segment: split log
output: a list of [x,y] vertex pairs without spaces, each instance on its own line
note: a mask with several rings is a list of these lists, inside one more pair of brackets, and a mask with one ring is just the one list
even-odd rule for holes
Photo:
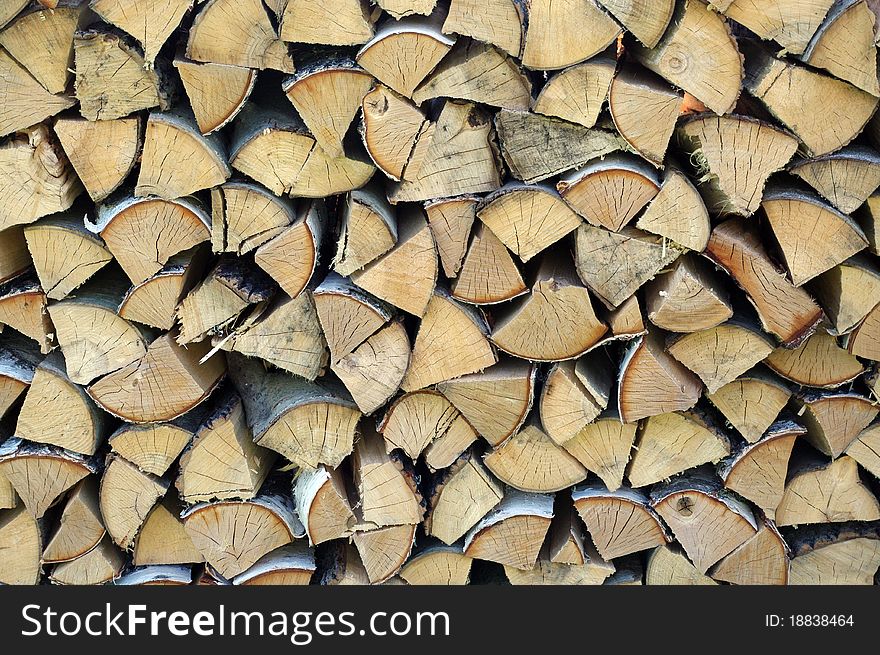
[[755,535],[724,558],[712,569],[711,574],[713,579],[739,585],[788,585],[789,567],[788,546],[773,524],[765,520]]
[[236,355],[230,355],[230,374],[233,383],[244,401],[245,412],[255,443],[274,450],[301,467],[314,468],[322,463],[335,468],[352,451],[356,426],[361,414],[342,386],[321,385],[296,378],[285,372],[265,371],[262,364]]
[[748,0],[715,0],[710,4],[715,8],[742,25],[748,28],[765,40],[775,40],[787,51],[796,55],[802,54],[833,4],[835,0],[777,0],[771,5],[765,5]]
[[296,219],[282,232],[256,249],[254,257],[255,263],[276,282],[289,297],[295,298],[308,286],[317,267],[324,233],[324,223],[326,219],[326,208],[322,201],[311,201],[303,204],[298,208]]
[[409,557],[415,540],[416,525],[399,525],[386,527],[368,531],[355,532],[353,539],[366,573],[366,577],[370,584],[377,584],[389,581],[398,573]]
[[880,563],[880,541],[875,529],[851,524],[808,526],[799,529],[791,539],[793,558],[791,562],[789,585],[872,585]]
[[587,469],[597,475],[611,492],[617,491],[622,485],[625,469],[629,461],[636,436],[638,423],[623,424],[615,412],[608,412],[591,423],[586,425],[573,437],[561,445]]
[[495,364],[498,360],[492,345],[487,337],[488,328],[482,314],[477,310],[461,304],[451,298],[439,287],[428,303],[415,340],[409,367],[400,387],[405,391],[414,391],[435,384],[480,371]]
[[250,499],[256,495],[276,458],[276,454],[255,444],[245,418],[243,404],[239,396],[233,392],[219,398],[214,409],[207,416],[180,458],[178,475],[175,484],[181,500],[187,504],[216,500],[237,499]]
[[523,48],[522,63],[527,68],[539,70],[561,69],[588,59],[601,52],[616,40],[623,29],[592,0],[585,2],[575,2],[567,0],[561,5],[553,5],[552,0],[533,0],[529,5],[527,29]]
[[642,230],[665,237],[685,248],[699,252],[704,251],[708,245],[711,229],[708,211],[698,191],[683,172],[672,165],[668,165],[659,191],[642,214],[636,221],[635,226]]
[[369,293],[415,316],[424,316],[436,284],[438,268],[437,249],[421,208],[413,207],[398,216],[397,243],[386,253],[350,275],[351,281]]
[[42,557],[44,563],[53,563],[64,562],[76,559],[91,551],[103,538],[106,533],[99,507],[97,482],[95,478],[87,477],[78,483],[69,493],[56,530],[46,544]]
[[502,154],[512,176],[528,184],[539,182],[625,147],[625,141],[614,133],[599,129],[592,129],[540,114],[502,110],[496,114],[495,122]]
[[645,585],[684,585],[688,586],[705,585],[718,585],[714,580],[697,570],[684,553],[670,546],[659,546],[652,551],[648,558],[645,576]]
[[693,95],[718,115],[731,112],[739,96],[744,76],[742,58],[727,23],[699,0],[689,0],[678,7],[670,22],[670,27],[654,48],[636,47],[634,54],[641,64]]
[[21,227],[15,226],[0,232],[0,284],[25,272],[32,264],[32,257],[27,244],[24,231]]
[[314,137],[317,144],[331,159],[345,156],[342,142],[365,96],[374,84],[372,76],[354,64],[353,60],[329,58],[300,63],[296,74],[283,84],[283,90]]
[[363,143],[371,159],[385,175],[397,181],[417,179],[419,169],[423,163],[425,152],[433,140],[435,126],[424,113],[407,99],[381,84],[377,85],[362,98],[362,121],[360,132]]
[[73,296],[50,305],[48,309],[55,331],[55,336],[63,354],[68,378],[76,384],[87,385],[97,378],[117,370],[143,357],[147,351],[150,335],[117,315],[116,311],[127,289],[126,281],[115,267],[89,280]]
[[560,494],[555,498],[554,517],[546,543],[544,555],[551,563],[578,566],[590,563],[594,559],[601,559],[584,531],[584,527],[570,498],[567,494]]
[[651,504],[670,528],[676,539],[680,543],[698,571],[704,574],[716,563],[752,538],[759,528],[750,508],[731,494],[719,488],[714,480],[697,477],[683,477],[664,487],[653,491]]
[[858,360],[838,345],[836,338],[824,332],[818,332],[794,349],[776,348],[765,360],[768,367],[781,376],[798,384],[816,387],[831,388],[839,387],[853,380],[863,373],[864,367]]
[[261,69],[274,69],[289,73],[294,72],[294,67],[286,44],[280,40],[265,5],[260,0],[209,0],[197,15],[189,32],[186,54],[192,60]]
[[658,515],[649,505],[648,498],[639,492],[625,488],[610,492],[601,485],[589,485],[573,489],[572,498],[576,509],[586,525],[599,553],[606,560],[664,545],[671,540]]
[[197,283],[203,274],[208,258],[207,247],[201,245],[169,257],[168,262],[157,272],[129,289],[119,306],[117,314],[124,319],[162,330],[171,330],[175,324],[177,307],[180,301]]
[[655,332],[650,333],[633,341],[626,351],[620,368],[617,398],[621,421],[630,423],[643,418],[691,408],[695,405],[701,394],[702,386],[698,378],[665,351],[661,336]]
[[414,462],[424,451],[427,464],[433,469],[447,468],[477,439],[477,433],[450,402],[439,391],[423,390],[401,395],[389,407],[377,428],[384,438],[388,452],[398,447]]
[[557,445],[565,446],[598,417],[607,406],[613,380],[610,374],[607,357],[600,351],[581,358],[577,362],[569,361],[553,364],[547,374],[540,397],[539,408],[540,419],[543,430]]
[[44,218],[26,227],[23,232],[38,277],[47,297],[52,300],[62,300],[92,276],[113,260],[112,254],[106,249],[102,240],[86,228],[82,217],[71,214],[63,214],[56,217]]
[[632,228],[626,228],[620,232],[613,232],[587,224],[582,224],[577,230],[575,238],[575,262],[580,279],[609,307],[616,308],[635,293],[638,289],[681,254],[680,247],[673,243],[667,245],[663,239]]
[[854,459],[866,470],[880,480],[880,430],[878,430],[878,424],[872,424],[863,430],[849,445],[845,451],[846,455]]
[[199,363],[209,352],[209,345],[205,343],[190,344],[186,349],[177,344],[175,331],[156,338],[150,345],[144,357],[94,382],[88,389],[89,395],[107,412],[130,422],[143,423],[172,420],[188,411],[207,398],[226,372],[226,362],[222,355],[213,354],[208,356],[203,363]]
[[816,278],[810,288],[821,305],[832,326],[828,328],[829,333],[845,334],[853,330],[874,308],[880,301],[880,269],[876,268],[872,261],[860,254],[828,270]]
[[17,438],[12,438],[0,445],[0,473],[13,487],[29,513],[38,520],[69,489],[82,479],[97,472],[98,468],[94,460],[83,455],[51,446],[26,443]]
[[398,20],[404,17],[414,15],[430,15],[434,9],[437,0],[376,0],[376,4],[393,17]]
[[675,412],[648,417],[643,423],[633,455],[627,470],[627,478],[634,487],[642,487],[657,483],[674,475],[708,462],[716,463],[731,453],[730,440],[705,417],[696,412],[679,413]]
[[135,539],[150,511],[163,495],[168,491],[169,481],[141,471],[134,465],[119,457],[111,455],[101,479],[99,494],[100,509],[107,532],[117,546],[126,550],[131,549]]
[[491,336],[492,342],[502,350],[518,357],[535,361],[558,361],[578,357],[594,346],[607,331],[607,326],[598,319],[593,308],[589,292],[580,282],[570,262],[545,255],[537,272],[530,294],[497,312]]
[[316,568],[314,553],[302,540],[297,540],[292,543],[274,550],[265,555],[246,571],[233,578],[233,585],[267,585],[280,586],[309,585]]
[[880,305],[874,307],[861,323],[844,339],[844,344],[848,352],[853,355],[870,359],[875,361],[880,360],[880,350],[878,346],[880,334]]
[[80,113],[87,119],[93,121],[119,119],[140,110],[156,107],[163,111],[168,110],[172,105],[173,89],[163,67],[150,68],[144,58],[131,39],[99,28],[77,32],[73,40],[76,70],[75,91],[80,104]]
[[196,548],[210,565],[226,578],[232,578],[246,571],[265,555],[303,535],[302,526],[297,519],[290,501],[281,495],[263,494],[250,500],[242,501],[223,501],[194,505],[181,513],[185,528]]
[[51,94],[20,64],[5,50],[0,49],[0,98],[2,105],[0,112],[0,136],[5,136],[32,126],[75,105],[75,99],[68,96]]
[[192,61],[178,55],[173,62],[181,78],[182,84],[200,131],[205,135],[215,132],[231,122],[242,109],[253,91],[257,80],[257,71],[253,69],[222,64]]
[[341,275],[349,275],[369,264],[393,248],[398,238],[397,219],[384,195],[375,189],[361,189],[350,192],[346,198],[342,215],[336,252],[333,262],[333,269]]
[[860,480],[856,461],[848,456],[842,456],[832,462],[817,459],[793,462],[783,496],[776,510],[776,525],[784,526],[853,521],[874,521],[880,519],[880,502]]
[[618,232],[632,220],[658,193],[660,186],[655,171],[641,159],[628,154],[613,153],[605,157],[591,162],[582,168],[562,177],[556,187],[567,204],[592,225]]
[[220,185],[230,177],[231,172],[227,163],[225,150],[221,142],[212,136],[203,136],[190,113],[154,113],[148,118],[135,195],[141,197],[153,195],[166,199],[178,198],[200,190]]
[[[610,111],[616,128],[629,145],[655,166],[662,167],[669,143],[676,125],[682,102],[682,95],[664,80],[655,74],[636,66],[627,66],[618,71],[611,84],[608,98]],[[670,13],[673,3],[667,2]]]
[[499,167],[493,136],[492,123],[486,112],[473,104],[447,101],[443,106],[428,139],[418,141],[418,151],[413,150],[413,158],[418,157],[419,164],[417,172],[405,177],[403,182],[392,186],[388,196],[391,202],[422,201],[457,195],[467,195],[494,191],[501,186]]
[[494,107],[526,111],[531,103],[531,83],[513,59],[490,45],[466,39],[457,42],[450,52],[411,94],[414,102],[421,105],[426,101],[440,97],[477,102]]
[[356,58],[359,65],[381,82],[403,96],[411,97],[416,88],[447,54],[455,43],[455,39],[445,36],[432,19],[412,18],[405,18],[398,21],[391,21],[381,26],[376,33],[358,52]]
[[514,0],[491,0],[487,2],[476,2],[476,0],[452,0],[442,29],[445,34],[454,33],[494,45],[515,57],[519,57],[521,53],[525,20],[525,12],[522,6]]
[[0,583],[11,585],[35,585],[39,583],[42,574],[41,561],[42,543],[43,537],[40,522],[33,518],[24,507],[0,514],[0,548],[6,555],[0,564]]
[[503,482],[518,490],[535,493],[549,493],[559,491],[583,481],[587,475],[587,471],[580,462],[561,447],[555,444],[536,420],[529,423],[486,456],[484,461],[489,470]]
[[331,354],[331,361],[336,362],[348,355],[392,318],[392,310],[388,305],[356,287],[351,281],[331,272],[315,289],[312,295],[322,330]]
[[444,199],[426,202],[424,208],[444,273],[449,278],[454,278],[459,273],[468,244],[468,240],[475,218],[478,198],[474,196],[463,196],[458,198]]
[[120,575],[125,564],[125,558],[109,539],[105,538],[94,548],[85,554],[75,559],[54,565],[49,575],[50,582],[61,585],[97,585],[109,583]]
[[86,19],[84,2],[75,0],[71,2],[61,3],[51,9],[35,6],[27,8],[0,32],[0,45],[52,94],[60,94],[66,91],[73,63],[73,51],[74,33]]
[[477,225],[466,255],[461,263],[456,279],[452,285],[451,294],[456,299],[473,304],[494,304],[510,300],[528,291],[518,267],[502,241],[482,222]]
[[774,343],[756,327],[736,320],[732,320],[718,326],[689,334],[675,340],[666,348],[669,353],[699,377],[707,388],[708,394],[713,394],[763,360],[774,351]]
[[48,353],[54,346],[54,337],[52,324],[48,314],[46,297],[35,276],[31,270],[0,284],[0,325],[7,325],[37,342],[42,353]]
[[400,571],[400,575],[409,585],[465,585],[469,583],[472,559],[464,555],[459,547],[434,545],[426,547],[413,555]]
[[512,585],[600,585],[615,572],[614,563],[603,561],[597,554],[584,564],[575,566],[543,560],[538,560],[534,568],[527,570],[522,570],[515,567],[505,566],[505,573]]
[[822,68],[838,78],[846,81],[874,96],[880,96],[880,85],[878,81],[876,56],[874,52],[875,36],[874,32],[876,17],[866,2],[859,0],[845,0],[834,4],[800,56],[801,60],[812,67]]
[[28,4],[28,0],[5,0],[0,8],[0,26],[6,25],[10,21]]
[[843,214],[851,214],[862,205],[880,184],[880,154],[867,146],[851,145],[831,154],[811,159],[799,159],[789,166],[790,171],[806,182]]
[[16,427],[16,435],[24,439],[40,443],[47,443],[86,455],[94,455],[106,437],[109,424],[108,417],[98,409],[82,387],[74,383],[68,375],[64,357],[56,351],[44,359],[37,367],[18,416]]
[[[811,156],[820,156],[834,151],[846,145],[863,129],[878,105],[877,98],[849,84],[796,64],[774,58],[762,46],[744,42],[742,47],[745,55],[747,74],[744,81],[744,89],[762,103],[772,115],[794,133],[801,141],[807,154]],[[834,99],[828,111],[814,103],[827,101],[830,97]],[[834,129],[828,129],[828,125],[834,125]]]
[[155,62],[161,48],[176,29],[185,15],[193,7],[193,0],[174,0],[167,2],[160,0],[150,0],[132,3],[125,0],[92,0],[90,8],[106,21],[124,31],[137,39],[144,51],[144,60],[150,65]]
[[651,3],[642,3],[637,0],[599,0],[600,5],[608,11],[630,32],[643,44],[649,48],[655,48],[666,30],[674,12],[675,4],[673,0],[662,0]]
[[[791,159],[798,147],[798,141],[794,136],[767,123],[745,116],[723,116],[697,115],[686,120],[676,131],[678,144],[689,156],[707,206],[715,213],[725,214],[730,213],[748,216],[756,212],[761,203],[765,183],[771,174],[783,168]],[[740,150],[723,144],[748,142],[748,149]]]
[[161,477],[165,474],[191,440],[208,410],[203,404],[172,421],[142,424],[125,423],[112,433],[108,440],[112,450],[145,472]]
[[210,239],[211,219],[198,202],[190,198],[170,201],[154,198],[138,198],[125,194],[99,206],[97,221],[86,226],[102,237],[107,248],[134,284],[139,284],[161,271],[173,256]]
[[731,219],[715,227],[712,233],[707,250],[709,257],[728,272],[745,291],[756,309],[764,330],[778,337],[786,347],[795,347],[811,335],[822,318],[822,311],[805,291],[792,285],[780,275],[776,266],[769,257],[756,232],[741,219]]
[[537,368],[530,363],[514,359],[505,359],[483,371],[439,383],[436,388],[445,396],[484,439],[494,446],[499,445],[520,429],[532,407],[536,381]]
[[11,335],[4,335],[4,342],[0,349],[0,420],[5,416],[32,384],[36,369],[43,358],[36,345],[24,337],[16,338]]
[[798,397],[796,402],[800,403],[801,409],[799,413],[807,429],[807,439],[816,449],[833,458],[839,457],[859,435],[877,416],[880,410],[875,401],[852,392],[820,393],[811,392]]
[[293,492],[297,514],[304,526],[310,544],[315,545],[348,536],[355,520],[349,501],[344,478],[341,471],[323,466],[312,469],[302,469],[297,475],[293,488]]
[[365,43],[373,37],[374,33],[373,19],[367,4],[364,0],[341,0],[330,5],[320,0],[288,0],[280,17],[280,38],[285,41],[310,44],[321,44],[341,46],[359,45]]
[[495,509],[474,526],[465,537],[464,546],[464,554],[470,557],[499,563],[506,566],[522,570],[528,570],[534,567],[546,534],[549,529],[553,512],[553,497],[549,495],[526,494],[509,490]]
[[[38,218],[69,209],[82,190],[82,186],[63,151],[48,127],[40,124],[15,134],[0,145],[0,226],[0,230],[5,230],[11,226],[32,223]],[[8,108],[10,103],[5,100],[3,106]],[[0,65],[2,65],[2,50],[0,50]]]
[[648,319],[655,325],[663,329],[680,333],[697,333],[713,328],[733,317],[729,294],[719,275],[699,258],[691,255],[686,255],[679,258],[669,271],[661,273],[645,285],[644,290]]
[[555,74],[545,83],[534,102],[532,109],[536,113],[558,118],[590,128],[596,124],[603,104],[607,98],[616,67],[615,59],[604,56],[597,56],[581,64],[569,67]]
[[298,220],[295,204],[287,199],[278,197],[259,185],[248,181],[240,180],[228,182],[212,190],[212,249],[216,252],[230,252],[240,255],[248,253],[283,233],[290,226]]
[[[816,196],[792,190],[768,189],[761,204],[781,250],[784,263],[795,286],[799,286],[842,262],[867,247],[867,238],[853,220],[823,202]],[[821,248],[809,247],[817,242],[825,245]]]
[[421,522],[424,512],[421,496],[418,491],[412,467],[396,452],[386,453],[384,441],[379,434],[371,430],[365,430],[355,446],[352,461],[354,483],[356,487],[359,501],[359,510],[364,521],[376,527],[383,527],[391,525],[417,525]]
[[231,352],[237,352],[250,357],[257,357],[279,368],[313,381],[324,372],[327,362],[327,349],[311,294],[306,292],[293,299],[279,298],[270,306],[258,305],[234,331],[225,336],[214,337],[212,341],[215,346]]
[[804,428],[790,420],[782,420],[771,425],[764,436],[755,442],[737,450],[731,457],[727,458],[719,464],[718,471],[725,487],[739,494],[759,507],[771,519],[775,517],[775,512],[783,496],[789,459],[797,438],[806,432]]
[[204,280],[183,298],[177,308],[177,319],[181,326],[176,341],[182,345],[203,340],[206,336],[224,332],[249,306],[269,301],[276,289],[273,279],[248,260],[231,257],[225,257],[220,259]]

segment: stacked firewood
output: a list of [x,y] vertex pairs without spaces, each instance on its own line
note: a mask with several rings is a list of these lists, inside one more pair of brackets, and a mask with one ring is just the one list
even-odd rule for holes
[[880,563],[880,375],[880,193],[876,2],[860,0],[303,0],[0,0],[0,582],[11,584],[316,584],[455,584],[507,580],[514,584],[738,584],[873,583]]

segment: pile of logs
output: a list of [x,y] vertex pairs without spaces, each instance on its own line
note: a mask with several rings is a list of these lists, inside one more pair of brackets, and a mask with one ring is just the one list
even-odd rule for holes
[[880,3],[866,0],[45,0],[0,0],[0,582],[10,584],[453,584],[508,581],[514,584],[874,584],[880,565],[880,259],[880,127],[877,52]]

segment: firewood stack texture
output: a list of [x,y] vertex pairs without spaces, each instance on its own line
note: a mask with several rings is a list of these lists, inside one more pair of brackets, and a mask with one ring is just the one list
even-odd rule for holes
[[0,583],[29,584],[874,584],[880,564],[880,260],[880,87],[877,74],[878,2],[856,0],[358,0],[0,0]]

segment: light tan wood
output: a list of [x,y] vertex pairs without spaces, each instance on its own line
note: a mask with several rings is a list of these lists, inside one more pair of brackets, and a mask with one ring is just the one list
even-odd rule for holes
[[0,284],[26,271],[32,264],[31,257],[23,228],[16,226],[0,232]]
[[691,255],[686,255],[679,258],[668,271],[661,273],[644,286],[648,319],[655,325],[671,332],[692,333],[712,329],[733,316],[733,309],[730,302],[730,297],[721,277],[699,258]]
[[878,335],[880,335],[880,305],[874,307],[861,323],[846,337],[845,344],[848,352],[853,355],[870,359],[876,361],[880,358],[880,352],[878,352]]
[[525,494],[510,490],[498,506],[471,529],[464,539],[464,554],[475,559],[483,559],[521,570],[528,570],[534,567],[546,534],[550,527],[553,510],[553,497],[547,495]]
[[660,335],[656,332],[651,332],[631,343],[624,356],[619,374],[618,403],[621,420],[627,424],[643,418],[691,408],[695,405],[701,394],[702,386],[698,378],[665,351]]
[[434,546],[413,555],[400,571],[400,575],[409,585],[464,585],[469,583],[472,559],[462,554],[458,547]]
[[174,419],[203,401],[219,382],[226,372],[226,362],[222,355],[213,354],[202,365],[198,362],[208,353],[209,345],[205,343],[190,344],[187,348],[180,347],[175,340],[176,334],[172,332],[159,337],[151,343],[144,357],[94,382],[88,389],[89,395],[105,410],[128,421],[144,423]]
[[376,84],[374,88],[363,97],[361,135],[364,146],[372,160],[383,173],[395,180],[417,180],[419,169],[423,163],[425,152],[432,142],[435,125],[429,121],[423,112],[407,99],[381,84]]
[[675,4],[672,0],[661,0],[657,2],[643,2],[639,0],[599,0],[600,5],[608,11],[629,31],[642,43],[649,48],[655,47],[666,30],[674,12]]
[[866,470],[876,477],[880,479],[880,431],[877,424],[872,424],[863,430],[847,447],[845,453],[850,457],[855,460]]
[[475,0],[451,0],[448,13],[443,26],[444,33],[453,33],[465,36],[494,45],[515,57],[519,56],[522,48],[524,12],[515,0],[490,0],[486,3]]
[[240,255],[248,253],[281,234],[298,219],[297,208],[293,203],[284,198],[280,198],[258,184],[245,181],[231,181],[212,191],[212,247],[215,252],[232,252]]
[[636,437],[637,423],[623,424],[615,414],[602,415],[593,422],[584,426],[576,435],[561,445],[589,471],[597,474],[609,491],[615,491],[621,487],[626,467],[630,459],[633,445]]
[[542,426],[546,434],[558,445],[564,446],[597,418],[606,407],[612,381],[607,369],[608,361],[598,351],[594,356],[588,355],[578,361],[577,366],[588,360],[598,374],[599,381],[602,386],[601,393],[597,394],[580,380],[576,372],[576,363],[572,361],[561,362],[553,365],[549,370],[542,389],[539,405],[539,413]]
[[355,446],[352,463],[354,473],[353,480],[357,490],[359,501],[359,510],[365,522],[376,527],[407,524],[416,525],[420,523],[424,512],[421,496],[417,488],[413,470],[398,453],[386,453],[385,444],[381,436],[373,430],[365,430]]
[[797,399],[801,406],[800,415],[807,430],[807,439],[816,449],[834,458],[846,452],[849,446],[876,417],[880,411],[875,401],[852,392],[815,394],[811,392]]
[[125,563],[125,557],[112,543],[109,538],[105,538],[94,548],[85,554],[75,559],[55,565],[48,578],[55,584],[64,585],[92,585],[105,584],[111,582],[121,574]]
[[833,4],[835,0],[780,0],[769,6],[753,0],[716,1],[710,3],[730,18],[745,26],[765,40],[775,40],[789,52],[796,55],[803,52]]
[[838,334],[844,334],[850,331],[871,312],[880,301],[880,269],[875,268],[872,262],[860,255],[850,259],[831,269],[816,278],[810,288],[816,297],[833,327],[829,328]]
[[16,510],[10,510],[0,515],[0,548],[9,553],[0,566],[0,582],[11,585],[38,585],[42,573],[41,564],[42,536],[39,524],[23,507]]
[[302,43],[346,46],[364,44],[374,35],[373,21],[367,3],[362,0],[343,0],[330,5],[320,0],[288,0],[280,17],[280,36],[282,40]]
[[766,358],[766,364],[775,372],[783,377],[796,383],[815,387],[836,388],[858,377],[864,370],[863,365],[854,357],[838,346],[837,340],[832,336],[824,332],[818,332],[794,349],[777,348]]
[[753,369],[709,395],[707,397],[742,436],[750,443],[757,442],[775,420],[791,396],[791,392],[782,382],[766,371],[759,369]]
[[173,64],[180,76],[184,89],[200,131],[204,134],[209,134],[218,130],[232,121],[243,107],[253,90],[257,79],[257,71],[247,68],[222,64],[192,61],[181,56],[174,58]]
[[144,2],[133,2],[129,0],[94,0],[90,5],[91,9],[108,22],[123,30],[137,39],[144,51],[145,61],[151,63],[155,61],[161,48],[178,26],[186,13],[193,5],[193,0],[173,0],[169,2],[161,0],[148,0]]
[[566,0],[560,5],[554,5],[551,0],[535,0],[529,6],[529,26],[526,32],[522,58],[523,66],[536,70],[560,69],[585,60],[597,54],[613,43],[622,30],[610,16],[603,12],[595,1],[581,2]]
[[77,484],[69,493],[58,523],[58,527],[47,542],[41,558],[47,563],[65,562],[82,556],[96,547],[106,533],[98,504],[98,487],[96,478],[88,477]]
[[315,545],[349,535],[355,521],[355,517],[348,499],[345,479],[339,469],[334,469],[319,465],[316,469],[303,469],[298,473],[294,483],[293,490],[298,515],[303,522],[309,542]]
[[640,63],[691,94],[719,115],[730,112],[738,99],[744,76],[742,58],[727,23],[699,0],[689,0],[679,6],[670,23],[670,27],[653,49],[637,48],[634,54]]
[[738,585],[787,585],[789,577],[789,562],[787,545],[772,523],[767,522],[760,526],[757,533],[727,556],[712,569],[711,575],[714,579]]
[[0,98],[2,105],[0,112],[0,135],[4,136],[29,127],[74,105],[76,100],[68,96],[51,94],[20,64],[6,51],[6,50],[0,49]]
[[393,17],[398,20],[404,17],[414,15],[427,15],[431,14],[436,4],[436,0],[377,0],[376,4]]
[[851,214],[863,204],[880,183],[880,160],[876,151],[867,146],[846,146],[835,153],[812,159],[796,160],[788,169],[806,182],[840,211],[845,214]]
[[684,553],[669,546],[659,546],[652,551],[648,558],[645,576],[645,585],[685,585],[689,586],[704,585],[718,585],[714,580],[697,570]]
[[119,457],[111,457],[101,479],[99,494],[100,510],[108,533],[114,543],[125,550],[131,548],[138,533],[151,509],[166,492],[169,486],[169,481],[143,472],[134,465]]
[[357,549],[366,572],[366,577],[370,584],[379,584],[390,580],[396,575],[409,557],[414,543],[416,525],[400,525],[386,527],[364,532],[356,532],[352,538]]
[[255,251],[254,260],[257,265],[279,284],[288,296],[295,298],[308,286],[318,264],[319,249],[323,239],[323,223],[326,217],[326,209],[321,201],[305,202],[297,208],[296,219],[279,234],[261,245]]
[[792,559],[789,585],[799,585],[835,584],[840,585],[872,585],[877,569],[880,564],[880,541],[875,538],[855,537],[840,541],[821,544],[814,548],[807,548]]
[[124,424],[115,430],[108,439],[111,449],[146,473],[162,476],[166,473],[192,439],[203,418],[206,408],[201,406],[170,422],[142,424]]
[[233,583],[237,585],[293,586],[308,585],[316,569],[314,553],[302,540],[297,540],[290,544],[279,548],[265,555],[246,571],[234,578]]
[[724,434],[697,413],[681,413],[675,412],[648,417],[644,422],[627,471],[627,478],[634,487],[642,487],[659,482],[676,474],[708,462],[715,463],[730,454],[730,443]]
[[264,6],[259,0],[211,0],[205,3],[197,15],[190,30],[186,53],[192,60],[226,64],[259,69],[274,69],[289,73],[295,70],[286,44],[280,40]]
[[461,267],[468,244],[468,240],[475,218],[478,201],[476,197],[465,196],[460,198],[446,199],[427,202],[425,208],[427,218],[438,252],[444,274],[449,278],[455,278]]
[[590,128],[596,124],[601,108],[607,97],[617,63],[609,57],[597,56],[583,63],[568,67],[552,76],[543,86],[533,104],[532,110],[537,113],[558,118]]
[[700,194],[682,171],[672,166],[667,166],[660,190],[636,222],[635,226],[642,230],[668,238],[683,247],[699,252],[705,251],[711,230],[708,212]]
[[781,526],[852,521],[870,521],[880,519],[880,504],[871,492],[860,480],[856,461],[848,456],[843,456],[830,463],[819,461],[802,470],[794,469],[787,482],[783,496],[776,511],[776,523]]
[[574,566],[562,563],[556,563],[544,560],[539,560],[534,568],[529,570],[523,570],[513,567],[505,566],[505,573],[512,585],[598,585],[603,584],[604,580],[614,573],[614,564],[603,560],[597,556],[583,564]]
[[520,272],[510,253],[502,242],[481,221],[475,229],[474,234],[451,290],[451,295],[456,299],[475,304],[493,304],[506,301],[523,294],[528,291]]
[[0,325],[7,325],[29,338],[37,342],[42,353],[46,354],[54,347],[53,328],[48,314],[46,297],[33,273],[26,272],[0,285]]
[[425,451],[428,463],[439,460],[446,464],[437,468],[444,468],[457,458],[477,437],[477,433],[448,400],[439,391],[423,390],[401,395],[389,406],[387,412],[378,424],[377,428],[384,438],[388,452],[398,447],[414,462]]

